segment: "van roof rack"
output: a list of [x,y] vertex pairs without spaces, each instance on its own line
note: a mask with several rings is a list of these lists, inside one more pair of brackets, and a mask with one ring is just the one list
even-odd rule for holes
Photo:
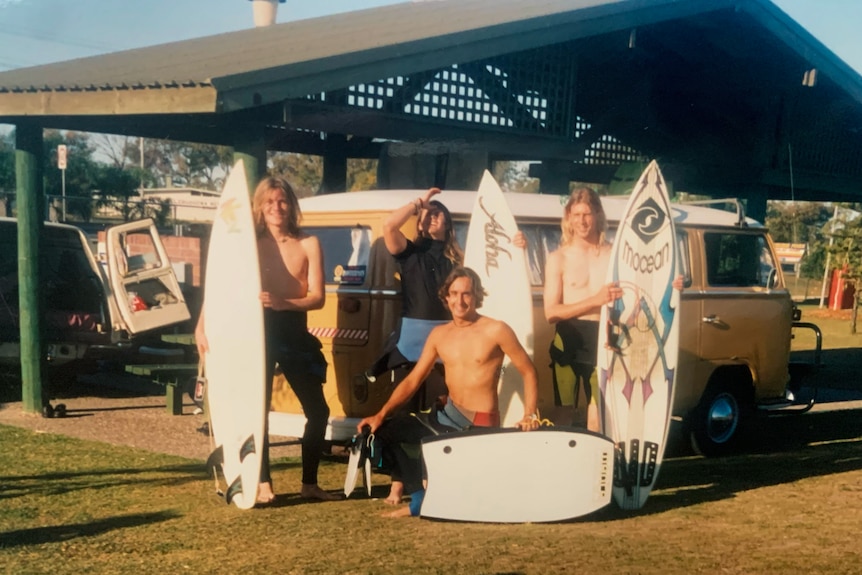
[[737,221],[736,225],[740,227],[747,227],[745,212],[742,202],[737,198],[725,198],[717,199],[700,200],[682,201],[678,203],[689,205],[720,206],[725,206],[730,205],[733,209],[724,211],[735,211],[737,216]]

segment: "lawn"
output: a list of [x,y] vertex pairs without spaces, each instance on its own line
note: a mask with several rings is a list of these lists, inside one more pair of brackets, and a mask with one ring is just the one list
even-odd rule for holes
[[[762,421],[757,446],[735,457],[711,460],[688,456],[670,457],[663,465],[657,490],[639,513],[623,513],[612,506],[578,521],[556,524],[491,525],[380,518],[383,503],[363,497],[332,503],[306,503],[294,495],[282,496],[278,507],[243,512],[221,502],[200,462],[0,426],[0,556],[5,573],[358,573],[381,574],[422,573],[664,573],[858,573],[860,556],[858,541],[859,502],[862,497],[862,422],[855,411],[833,411]],[[279,491],[300,483],[298,460],[278,459],[273,470]],[[324,462],[321,483],[334,486],[342,480],[344,467],[341,461]],[[385,477],[375,478],[375,497],[385,494]]]
[[[759,419],[750,445],[733,457],[712,460],[689,455],[676,428],[654,492],[641,512],[623,512],[612,506],[577,521],[555,524],[493,525],[382,518],[388,508],[379,500],[355,495],[348,501],[310,504],[287,492],[272,508],[241,512],[218,498],[201,462],[3,426],[0,431],[0,569],[4,573],[196,573],[401,574],[405,573],[476,574],[612,573],[617,574],[781,574],[798,572],[835,575],[859,573],[862,554],[858,540],[862,494],[862,421],[858,411],[834,409],[796,416]],[[862,335],[850,335],[846,319],[817,317],[814,308],[805,308],[802,319],[822,325],[826,358],[849,358],[842,372],[829,363],[820,372],[820,381],[860,389],[854,377]],[[284,493],[300,482],[299,461],[279,458],[273,468],[277,492]],[[321,484],[333,487],[343,481],[345,461],[329,457],[321,468]],[[387,477],[375,475],[374,497],[385,496]],[[803,350],[812,343],[799,333],[793,347]]]

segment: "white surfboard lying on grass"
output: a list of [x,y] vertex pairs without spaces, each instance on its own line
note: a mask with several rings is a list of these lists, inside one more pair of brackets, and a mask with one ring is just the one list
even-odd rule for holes
[[602,508],[610,503],[613,468],[614,446],[606,437],[590,432],[563,427],[544,427],[535,431],[475,429],[425,438],[422,443],[422,451],[427,471],[428,484],[420,515],[424,517],[460,521],[511,523],[561,521],[582,516]]

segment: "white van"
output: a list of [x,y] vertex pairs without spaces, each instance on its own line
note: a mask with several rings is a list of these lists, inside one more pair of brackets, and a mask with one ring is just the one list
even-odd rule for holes
[[[758,222],[735,213],[694,205],[673,204],[685,286],[681,299],[681,343],[674,414],[688,420],[696,446],[705,453],[718,453],[732,446],[746,417],[758,406],[785,405],[793,309],[770,235]],[[323,247],[327,291],[325,308],[309,313],[309,330],[321,340],[330,367],[324,390],[332,412],[328,437],[338,440],[352,436],[357,419],[377,411],[391,392],[389,381],[371,381],[363,375],[380,353],[399,319],[401,299],[397,265],[382,242],[382,221],[394,209],[423,194],[426,190],[387,190],[344,193],[311,197],[300,200],[305,231],[318,236]],[[544,258],[559,245],[561,219],[566,198],[550,195],[507,193],[507,198],[520,228],[527,235],[534,304],[535,364],[539,374],[539,408],[543,416],[555,417],[549,352],[553,329],[543,317]],[[280,375],[275,383],[270,428],[276,434],[301,437],[304,421],[299,403]],[[445,192],[437,197],[452,213],[459,241],[463,247],[476,192]],[[628,198],[603,197],[611,237]],[[411,220],[402,228],[406,236],[413,237],[416,222]]]

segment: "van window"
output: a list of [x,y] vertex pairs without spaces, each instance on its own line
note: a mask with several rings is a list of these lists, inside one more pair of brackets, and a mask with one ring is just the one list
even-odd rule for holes
[[707,269],[707,280],[710,286],[725,287],[774,287],[769,285],[774,277],[775,264],[765,237],[757,235],[726,232],[724,233],[705,233],[704,238]]
[[325,280],[327,284],[350,285],[365,285],[368,262],[370,255],[372,233],[370,227],[358,225],[357,226],[309,227],[302,228],[309,234],[318,237],[323,251]]

